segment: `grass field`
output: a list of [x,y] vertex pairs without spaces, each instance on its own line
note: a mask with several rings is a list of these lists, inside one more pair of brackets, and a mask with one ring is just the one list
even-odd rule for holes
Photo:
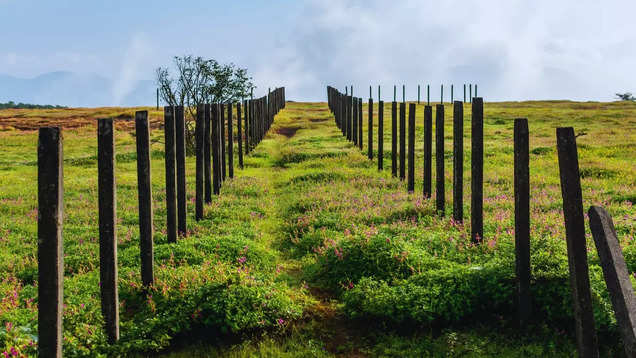
[[[422,199],[423,106],[417,106],[416,159],[416,191],[407,195],[406,184],[390,176],[390,104],[385,103],[385,171],[377,172],[377,162],[366,159],[366,104],[364,109],[365,147],[362,153],[341,136],[325,103],[290,103],[279,113],[266,139],[245,159],[245,168],[224,184],[221,195],[205,208],[205,219],[194,222],[194,157],[187,157],[189,236],[172,245],[165,240],[165,184],[161,112],[151,111],[152,167],[156,284],[146,296],[139,275],[139,258],[135,139],[128,118],[135,109],[0,110],[0,352],[34,355],[37,336],[37,131],[32,129],[43,124],[64,125],[64,231],[65,273],[64,356],[131,355],[265,357],[398,356],[525,357],[574,356],[575,346],[554,128],[573,125],[578,135],[584,206],[603,205],[612,215],[631,274],[636,270],[636,103],[589,103],[551,101],[485,103],[484,243],[478,247],[470,243],[470,104],[465,105],[464,216],[468,225],[452,222],[452,107],[446,106],[446,219],[434,215],[434,199]],[[106,115],[117,117],[116,160],[121,341],[109,347],[101,328],[97,211],[97,145],[94,118]],[[526,331],[515,329],[514,276],[513,118],[529,118],[530,140],[533,323]],[[588,233],[590,271],[596,323],[603,356],[621,356],[622,349],[594,244]]]

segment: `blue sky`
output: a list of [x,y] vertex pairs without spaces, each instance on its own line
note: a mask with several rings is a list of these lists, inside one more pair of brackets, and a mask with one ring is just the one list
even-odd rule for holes
[[156,66],[169,64],[173,55],[192,54],[238,64],[249,69],[260,90],[281,85],[286,85],[288,97],[299,100],[324,100],[325,86],[329,84],[341,87],[352,83],[366,98],[369,85],[382,84],[388,96],[394,83],[407,85],[407,96],[415,98],[417,84],[431,83],[437,96],[440,84],[478,83],[485,100],[560,99],[591,100],[611,100],[616,91],[636,91],[636,38],[633,34],[633,15],[636,11],[634,0],[592,1],[588,0],[534,1],[406,0],[390,2],[375,0],[165,1],[70,1],[0,0],[0,74],[28,78],[55,71],[100,75],[112,81],[112,103],[120,102],[139,80],[153,80]]

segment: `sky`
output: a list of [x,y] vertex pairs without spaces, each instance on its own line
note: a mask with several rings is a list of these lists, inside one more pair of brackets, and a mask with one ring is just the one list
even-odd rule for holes
[[479,0],[406,0],[380,1],[330,0],[156,1],[0,0],[0,74],[23,78],[32,78],[49,72],[66,71],[81,74],[96,74],[110,80],[108,99],[116,106],[143,80],[153,80],[156,67],[170,65],[173,56],[190,54],[232,63],[247,68],[257,86],[256,95],[266,93],[268,87],[285,86],[288,100],[325,101],[327,84],[340,88],[353,84],[355,93],[367,98],[371,84],[377,99],[377,86],[381,84],[384,100],[392,96],[392,85],[406,85],[407,99],[416,99],[418,85],[430,84],[432,98],[439,98],[439,86],[455,85],[456,99],[463,83],[479,84],[479,94],[487,101],[539,99],[613,100],[615,92],[636,92],[636,37],[633,24],[636,1],[544,0]]

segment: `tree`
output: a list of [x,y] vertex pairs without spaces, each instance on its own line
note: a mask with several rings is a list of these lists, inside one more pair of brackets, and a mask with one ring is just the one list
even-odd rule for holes
[[186,126],[186,138],[188,151],[192,152],[194,148],[194,122],[197,106],[206,103],[230,103],[246,98],[255,87],[247,73],[246,69],[240,68],[232,63],[222,65],[213,59],[207,59],[187,55],[182,57],[174,56],[174,63],[175,77],[172,76],[169,68],[159,67],[156,71],[156,78],[161,99],[170,106],[184,106]]
[[628,92],[624,93],[616,93],[616,97],[622,101],[636,101],[636,97],[633,96],[632,93]]

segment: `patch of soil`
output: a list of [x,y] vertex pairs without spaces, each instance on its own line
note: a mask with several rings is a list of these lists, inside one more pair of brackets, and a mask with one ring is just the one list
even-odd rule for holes
[[292,138],[301,127],[296,127],[279,127],[275,132],[288,138]]

